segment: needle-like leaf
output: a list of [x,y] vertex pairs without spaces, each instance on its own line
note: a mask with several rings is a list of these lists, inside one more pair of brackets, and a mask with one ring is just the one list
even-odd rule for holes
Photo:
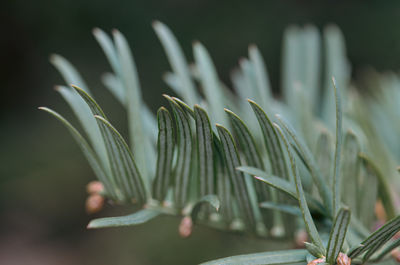
[[301,217],[301,213],[300,209],[296,206],[285,204],[281,204],[267,201],[265,202],[260,203],[260,207],[266,209],[276,210],[293,215]]
[[75,68],[68,60],[61,56],[56,54],[55,54],[50,57],[50,62],[55,66],[62,76],[65,81],[68,85],[73,84],[74,84],[80,87],[89,93],[90,93],[88,87],[83,79],[79,73]]
[[[314,156],[323,176],[331,189],[332,186],[332,180],[331,176],[332,172],[332,167],[333,143],[331,135],[325,128],[322,128],[317,138],[315,156]],[[329,191],[332,195],[330,204],[332,205],[333,199],[332,189]],[[331,210],[331,214],[333,211],[333,205]]]
[[[230,118],[232,126],[237,137],[238,138],[240,147],[242,152],[244,152],[244,157],[248,165],[253,166],[260,168],[264,168],[263,164],[262,159],[259,152],[256,147],[254,139],[249,130],[242,120],[235,114],[232,111],[225,109],[225,111]],[[264,229],[263,220],[259,207],[259,206],[257,201],[261,201],[269,199],[269,193],[276,192],[269,187],[261,182],[254,180],[256,179],[245,178],[251,201],[257,224],[261,233]],[[273,212],[275,220],[279,220],[279,212]]]
[[[257,179],[267,184],[288,195],[298,201],[297,191],[296,193],[296,187],[290,182],[281,178],[272,175],[266,172],[256,168],[251,167],[241,166],[236,169],[253,176]],[[306,198],[310,208],[324,215],[326,215],[325,211],[321,204],[310,195],[306,193]]]
[[182,93],[181,95],[187,103],[191,106],[199,102],[199,97],[195,89],[195,86],[191,78],[189,68],[184,54],[175,37],[169,28],[164,24],[158,21],[153,22],[153,27],[156,33],[162,44],[172,68],[174,72],[179,79],[179,87],[182,88]]
[[388,254],[393,250],[400,246],[400,238],[399,238],[389,244],[381,251],[377,257],[372,260],[373,262],[377,262],[382,260]]
[[357,202],[359,198],[357,198],[358,194],[358,190],[360,186],[359,176],[360,166],[359,159],[358,155],[360,151],[360,147],[356,135],[351,131],[349,131],[345,134],[343,147],[341,172],[342,180],[341,188],[342,190],[341,194],[343,203],[355,212],[357,208]]
[[98,178],[103,184],[105,188],[105,194],[113,199],[118,199],[115,193],[114,187],[115,185],[114,180],[107,175],[98,157],[84,138],[66,119],[56,112],[48,108],[44,107],[40,107],[39,109],[47,112],[52,115],[64,124],[71,133],[74,138],[80,147],[82,151],[92,168],[94,172]]
[[116,49],[114,44],[111,38],[102,30],[98,28],[93,29],[93,34],[97,41],[101,47],[109,62],[112,68],[116,75],[116,76],[120,76],[121,74],[120,64]]
[[195,204],[191,212],[191,216],[193,220],[197,220],[197,216],[201,209],[202,205],[207,204],[211,205],[216,211],[218,211],[220,207],[220,202],[217,195],[209,194],[200,198]]
[[198,164],[198,172],[199,184],[200,196],[204,196],[208,194],[214,194],[215,190],[214,183],[214,167],[213,144],[213,136],[211,127],[209,119],[206,111],[196,104],[194,108],[195,117],[197,140]]
[[161,214],[161,212],[159,211],[148,209],[144,209],[129,215],[124,216],[114,217],[101,218],[93,220],[89,223],[87,227],[91,229],[103,228],[110,227],[131,226],[145,223],[152,219],[153,219]]
[[271,162],[272,173],[277,176],[287,179],[289,177],[286,164],[285,158],[278,135],[270,119],[258,104],[253,101],[248,100],[253,110],[256,115],[260,125],[264,137],[266,148],[267,148],[268,156]]
[[128,118],[129,132],[131,147],[135,154],[139,154],[136,159],[139,170],[145,180],[145,185],[149,188],[151,179],[153,176],[153,165],[155,164],[156,158],[155,152],[149,138],[144,131],[142,109],[142,98],[138,75],[135,63],[130,49],[126,39],[119,31],[114,30],[113,33],[117,55],[119,60],[121,72],[120,73],[120,79],[125,88],[126,94]]
[[325,248],[322,242],[313,220],[308,207],[305,195],[303,189],[300,176],[299,176],[297,167],[296,162],[289,145],[288,141],[278,125],[274,123],[274,125],[281,137],[286,148],[291,166],[291,170],[295,181],[297,197],[299,202],[300,209],[301,209],[306,229],[311,240],[313,244],[320,248],[321,253],[325,253]]
[[216,182],[217,188],[216,192],[220,200],[221,208],[220,212],[224,220],[228,222],[232,221],[233,215],[232,203],[233,199],[232,190],[232,186],[228,176],[224,159],[224,154],[222,149],[222,145],[218,137],[214,137],[214,162]]
[[268,107],[271,97],[272,93],[267,70],[264,61],[260,52],[256,46],[252,44],[249,48],[249,57],[254,67],[255,77],[257,90],[260,97],[259,101],[263,103],[260,105],[264,108]]
[[330,189],[328,184],[322,175],[316,162],[311,152],[306,145],[297,134],[293,127],[289,125],[289,123],[284,120],[280,115],[275,115],[278,119],[280,124],[284,130],[290,137],[290,143],[292,147],[303,161],[305,165],[309,171],[318,189],[320,195],[328,212],[331,212],[332,208],[332,193]]
[[173,110],[174,115],[176,123],[177,131],[177,147],[178,151],[176,163],[174,170],[174,183],[175,188],[174,190],[175,202],[177,209],[182,209],[185,205],[187,203],[191,177],[190,172],[191,172],[192,150],[192,141],[191,128],[189,118],[185,111],[170,97],[166,95],[164,96],[169,102]]
[[342,138],[342,113],[341,98],[338,90],[336,86],[336,82],[334,78],[332,78],[333,85],[334,89],[335,98],[336,112],[336,132],[335,155],[334,160],[333,183],[333,216],[335,216],[339,209],[341,201],[340,177],[340,160],[341,156]]
[[350,221],[350,210],[346,208],[341,208],[336,217],[332,228],[330,234],[326,255],[326,261],[330,264],[335,264],[338,255],[342,248],[343,244],[345,241],[347,229]]
[[[119,78],[117,78],[114,74],[110,73],[106,73],[102,76],[102,80],[104,84],[109,90],[125,108],[129,102],[128,102],[125,89]],[[142,112],[143,124],[145,132],[148,136],[152,143],[156,142],[158,134],[157,131],[158,128],[156,116],[152,112],[146,104],[142,104]]]
[[283,192],[284,192],[290,196],[297,200],[297,196],[296,192],[295,187],[293,184],[286,180],[268,173],[264,171],[257,168],[244,166],[237,167],[237,171],[238,170],[253,176],[257,179]]
[[[354,258],[360,255],[366,251],[372,249],[377,250],[391,238],[400,230],[400,216],[397,216],[388,222],[379,229],[370,235],[368,238],[361,242],[359,246],[353,249],[348,255],[350,258]],[[374,253],[370,253],[371,255]]]
[[103,83],[106,87],[115,97],[123,106],[126,106],[127,102],[126,97],[126,93],[123,85],[121,81],[115,74],[111,73],[104,73],[102,76],[102,81]]
[[251,254],[234,256],[226,258],[219,259],[203,263],[200,265],[262,265],[293,264],[298,264],[306,261],[307,250],[289,250],[287,251],[283,251],[267,252]]
[[[245,158],[248,166],[255,167],[255,168],[264,169],[264,167],[260,153],[257,147],[254,139],[249,130],[241,118],[231,111],[227,109],[224,110],[228,115],[230,119],[233,129],[236,135]],[[257,181],[255,184],[256,191],[258,196],[260,200],[265,200],[269,197],[268,194],[268,190],[265,185]]]
[[323,99],[320,103],[322,110],[322,119],[328,122],[332,121],[333,115],[335,111],[334,100],[333,94],[331,92],[332,81],[331,77],[334,76],[337,81],[338,87],[342,93],[345,99],[347,98],[345,93],[347,88],[351,73],[350,70],[350,65],[347,60],[343,34],[336,25],[328,25],[324,30],[323,36],[325,47],[324,51],[325,55],[325,71],[324,90]]
[[[271,121],[267,115],[259,105],[253,101],[248,100],[256,116],[262,131],[263,136],[269,159],[272,172],[275,175],[285,179],[289,179],[289,175],[287,170],[286,159],[281,146],[280,140],[276,131]],[[274,216],[274,224],[275,230],[281,230],[283,227],[283,218],[279,212],[275,212],[273,216]],[[273,189],[271,192],[271,197],[273,202],[278,202],[278,195]]]
[[185,111],[186,111],[187,114],[193,118],[195,118],[195,114],[194,110],[193,110],[184,102],[180,99],[176,97],[172,97],[173,100]]
[[372,159],[371,159],[364,153],[360,153],[359,156],[362,160],[364,164],[373,175],[377,177],[378,183],[378,194],[381,200],[385,210],[388,219],[390,219],[394,218],[396,213],[395,211],[395,207],[393,204],[393,200],[391,196],[391,192],[390,185],[387,180],[383,175],[375,164]]
[[196,65],[198,69],[200,77],[200,81],[208,104],[208,110],[213,123],[217,122],[225,125],[225,127],[228,123],[223,109],[224,105],[224,96],[216,70],[211,58],[208,52],[204,46],[201,43],[197,42],[193,44],[193,49]]
[[[87,105],[84,101],[74,90],[69,87],[57,86],[56,89],[70,106],[77,117],[82,127],[89,138],[89,140],[100,159],[105,166],[105,170],[109,172],[108,164],[108,160],[101,134],[96,122]],[[50,59],[51,62],[61,74],[68,85],[72,84],[80,86],[90,95],[89,89],[81,76],[71,63],[59,55],[52,55]]]
[[362,163],[360,178],[361,185],[359,186],[358,209],[359,217],[365,225],[367,227],[371,227],[374,223],[376,219],[375,213],[370,209],[374,209],[376,205],[378,196],[378,188],[379,184],[376,172],[375,172],[373,167],[368,162],[368,160],[361,159]]
[[233,186],[234,192],[237,198],[239,208],[245,219],[250,226],[254,226],[255,224],[253,209],[251,205],[251,202],[246,185],[243,173],[235,169],[240,165],[240,162],[237,150],[233,140],[232,136],[226,128],[220,125],[217,125],[218,134],[219,134],[222,145],[227,170],[231,180]]
[[158,136],[158,141],[157,145],[158,149],[158,153],[156,175],[153,184],[153,197],[160,201],[164,200],[167,194],[168,188],[171,182],[173,154],[174,150],[173,126],[173,122],[168,110],[163,107],[161,107],[158,112],[157,119],[158,117],[158,127],[159,131]]
[[115,178],[116,176],[121,181],[120,186],[121,190],[125,191],[125,200],[135,198],[140,205],[145,203],[147,199],[147,195],[142,178],[136,166],[135,162],[127,144],[119,133],[107,120],[100,116],[96,115],[94,117],[98,120],[105,139],[107,150],[110,158],[111,168]]
[[131,153],[126,143],[122,137],[108,121],[107,121],[104,113],[97,103],[86,92],[76,86],[73,87],[86,102],[97,120],[104,140],[106,145],[107,152],[110,162],[111,173],[116,182],[122,197],[121,200],[129,200],[135,198],[141,205],[147,200],[145,187],[143,185],[143,181],[137,169]]
[[320,258],[324,257],[323,253],[321,253],[321,251],[319,247],[312,243],[306,242],[304,242],[305,247],[308,251],[310,253],[306,256],[308,256],[312,255],[312,259],[310,260],[314,260],[316,258],[314,257]]

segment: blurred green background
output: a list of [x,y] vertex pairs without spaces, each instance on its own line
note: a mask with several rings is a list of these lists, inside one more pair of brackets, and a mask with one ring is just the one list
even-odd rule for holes
[[[166,23],[174,32],[190,59],[192,41],[199,40],[205,44],[213,58],[222,79],[229,84],[229,73],[237,64],[239,58],[246,55],[248,44],[257,43],[266,61],[274,89],[278,91],[282,36],[287,25],[312,23],[320,28],[329,23],[335,23],[341,28],[347,41],[348,55],[352,64],[354,80],[359,79],[363,70],[370,66],[380,70],[397,70],[400,66],[400,1],[207,1],[169,0],[161,1],[41,0],[35,1],[3,0],[0,9],[0,79],[1,83],[0,128],[0,264],[192,264],[222,256],[279,248],[280,244],[219,233],[206,228],[196,227],[191,238],[184,240],[177,235],[178,219],[164,217],[138,227],[89,231],[84,228],[91,218],[84,212],[85,186],[94,176],[73,140],[65,129],[51,117],[37,110],[37,106],[49,106],[72,118],[68,107],[53,89],[53,85],[62,83],[61,78],[48,62],[49,54],[56,53],[65,56],[78,68],[115,125],[123,131],[125,115],[100,82],[99,76],[110,67],[90,32],[96,26],[108,31],[115,28],[123,32],[130,42],[139,71],[145,99],[155,111],[163,102],[161,93],[170,93],[160,76],[169,69],[165,54],[151,27],[151,22],[156,19]],[[122,214],[130,210],[108,207],[98,216]]]

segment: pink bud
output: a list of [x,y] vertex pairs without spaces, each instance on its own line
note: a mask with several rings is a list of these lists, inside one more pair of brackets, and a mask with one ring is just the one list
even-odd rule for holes
[[391,251],[391,256],[398,262],[400,262],[400,250],[397,248]]
[[337,260],[337,264],[340,265],[351,265],[351,258],[350,258],[345,254],[343,253],[339,253]]
[[307,265],[314,265],[322,263],[325,263],[326,260],[325,257],[323,258],[316,259],[308,263]]
[[88,214],[92,214],[98,212],[103,208],[105,199],[101,195],[97,194],[93,194],[89,196],[86,201],[86,211]]
[[88,183],[86,187],[87,189],[88,194],[98,194],[104,191],[104,187],[102,183],[99,181],[92,181]]
[[190,216],[185,216],[182,220],[179,226],[179,233],[182,238],[186,238],[190,236],[192,232],[193,224],[192,220]]

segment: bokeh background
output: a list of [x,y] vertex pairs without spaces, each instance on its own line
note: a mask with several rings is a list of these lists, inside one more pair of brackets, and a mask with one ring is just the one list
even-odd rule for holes
[[[284,1],[248,1],[166,0],[162,1],[58,0],[2,0],[0,7],[0,178],[0,264],[192,264],[222,256],[279,248],[280,244],[219,233],[206,228],[196,227],[191,238],[183,240],[177,234],[178,219],[163,217],[138,227],[89,231],[84,228],[92,216],[87,216],[84,209],[85,186],[94,176],[77,146],[66,130],[52,118],[36,109],[39,105],[49,106],[71,118],[69,108],[52,88],[63,81],[48,61],[49,55],[55,53],[65,56],[80,70],[97,98],[118,128],[125,131],[125,114],[99,81],[101,74],[110,68],[91,32],[95,26],[108,31],[116,28],[123,32],[130,42],[138,68],[146,102],[155,110],[163,103],[161,93],[170,93],[160,76],[170,68],[162,48],[151,26],[152,21],[156,19],[165,23],[174,31],[188,58],[192,58],[191,45],[194,40],[199,40],[205,44],[212,56],[222,79],[229,84],[229,73],[237,64],[239,58],[246,55],[248,44],[257,43],[266,61],[274,89],[279,91],[279,82],[282,35],[285,28],[292,24],[315,24],[321,29],[329,23],[336,23],[341,29],[346,39],[348,56],[352,64],[353,77],[356,82],[362,80],[362,73],[370,67],[383,71],[397,71],[400,67],[400,1]],[[130,211],[125,209],[107,207],[99,216],[116,215]]]

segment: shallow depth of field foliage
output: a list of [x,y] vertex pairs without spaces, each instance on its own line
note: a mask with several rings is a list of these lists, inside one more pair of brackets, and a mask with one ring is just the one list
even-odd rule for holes
[[124,36],[116,29],[110,35],[99,29],[92,31],[113,71],[102,75],[103,83],[127,111],[129,134],[126,138],[118,132],[100,106],[101,98],[95,100],[88,85],[72,64],[60,55],[51,55],[51,62],[63,76],[67,86],[58,86],[57,90],[70,106],[80,124],[79,130],[57,112],[45,107],[40,108],[61,121],[76,140],[104,189],[97,195],[116,206],[125,204],[132,205],[132,215],[93,219],[87,228],[100,228],[141,224],[161,215],[172,215],[182,219],[179,230],[183,238],[191,234],[193,225],[204,225],[220,230],[241,233],[249,237],[276,238],[290,242],[298,240],[302,232],[308,235],[298,245],[299,249],[260,253],[223,258],[203,264],[306,264],[319,258],[328,264],[344,264],[343,257],[352,259],[351,264],[393,264],[394,260],[390,254],[400,245],[400,240],[395,236],[400,229],[399,207],[397,194],[400,184],[397,168],[400,160],[399,124],[400,81],[396,75],[371,73],[374,77],[369,90],[360,93],[350,80],[350,64],[347,60],[343,36],[337,26],[329,25],[321,33],[313,26],[289,27],[284,34],[281,93],[274,95],[269,81],[267,67],[257,47],[250,44],[247,58],[240,59],[239,64],[231,73],[232,88],[219,79],[209,51],[199,41],[193,44],[193,62],[188,62],[171,30],[160,22],[154,22],[153,27],[163,47],[172,68],[161,77],[177,96],[164,95],[165,103],[156,114],[152,113],[142,98],[140,84],[133,55]]

